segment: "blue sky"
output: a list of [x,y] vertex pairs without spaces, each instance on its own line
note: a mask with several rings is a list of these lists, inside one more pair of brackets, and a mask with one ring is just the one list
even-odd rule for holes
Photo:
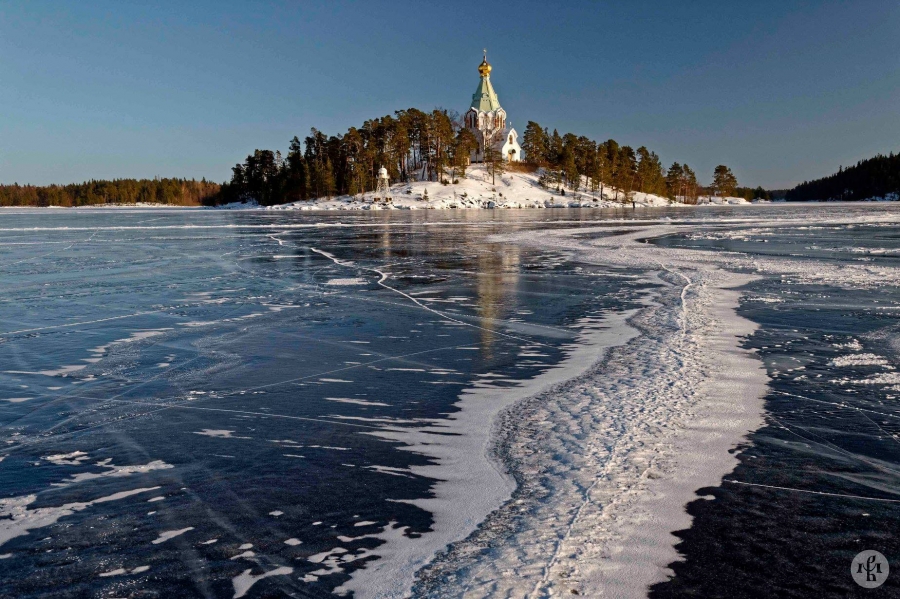
[[329,134],[405,107],[465,110],[479,79],[476,70],[484,46],[494,67],[492,81],[511,122],[521,130],[529,119],[549,128],[656,150],[665,163],[688,162],[706,182],[719,162],[732,166],[741,184],[778,188],[826,174],[874,154],[900,150],[900,2],[823,2],[514,2],[320,3],[284,2],[22,2],[0,1],[0,181],[39,184],[100,178],[174,176],[226,180],[231,166],[256,148],[285,149],[292,135],[305,136],[313,125]]

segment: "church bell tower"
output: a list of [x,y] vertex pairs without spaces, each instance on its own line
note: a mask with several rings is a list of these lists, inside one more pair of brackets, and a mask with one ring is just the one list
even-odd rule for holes
[[478,87],[473,95],[469,110],[465,113],[464,120],[466,128],[473,132],[480,146],[472,153],[471,162],[483,162],[486,149],[496,142],[505,133],[506,125],[506,113],[500,105],[497,95],[493,88],[490,78],[492,67],[487,61],[485,49],[483,60],[478,69],[480,80]]
[[490,77],[492,66],[487,62],[485,49],[482,63],[478,67],[480,82],[473,96],[470,107],[464,116],[464,126],[473,133],[479,145],[470,156],[471,163],[484,162],[486,150],[491,148],[501,153],[502,159],[510,161],[521,161],[521,150],[517,142],[517,133],[511,128],[507,130],[506,112],[500,105],[497,95],[493,88]]

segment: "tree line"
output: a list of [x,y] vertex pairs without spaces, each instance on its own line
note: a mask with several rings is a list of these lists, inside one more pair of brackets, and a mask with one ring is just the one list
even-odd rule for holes
[[477,141],[471,132],[462,127],[457,113],[441,109],[426,112],[411,108],[367,121],[360,127],[351,127],[343,134],[328,136],[315,128],[301,141],[296,135],[290,142],[286,156],[277,151],[256,149],[245,161],[234,166],[231,181],[223,185],[221,195],[214,201],[227,202],[253,200],[265,205],[332,197],[336,195],[356,195],[375,189],[378,168],[385,167],[392,181],[430,180],[450,183],[464,175],[470,152],[477,147]]
[[40,186],[12,184],[0,185],[0,206],[50,206],[71,207],[110,204],[154,203],[182,206],[197,206],[213,201],[219,196],[221,186],[213,182],[171,178],[141,179],[94,180],[77,184]]
[[[465,175],[470,153],[478,144],[473,134],[465,128],[457,113],[441,109],[426,112],[412,108],[367,121],[360,127],[351,127],[343,134],[328,136],[315,128],[301,141],[296,135],[290,142],[286,156],[279,151],[257,149],[241,163],[234,165],[231,182],[224,184],[220,195],[209,200],[214,203],[254,200],[264,205],[359,194],[375,189],[377,170],[384,165],[392,181],[439,181],[450,184]],[[544,170],[540,183],[564,193],[565,189],[598,191],[621,201],[628,201],[635,191],[655,194],[685,203],[695,203],[704,190],[690,166],[676,162],[666,170],[657,154],[642,146],[636,150],[611,139],[601,143],[570,133],[559,135],[530,120],[524,130],[522,147],[527,162]],[[721,195],[732,195],[738,187],[730,168],[720,165],[714,176],[714,190]],[[503,156],[488,146],[484,151],[487,170],[493,179],[504,170]]]
[[524,132],[522,148],[528,161],[546,169],[541,182],[548,186],[555,186],[562,192],[564,185],[575,191],[584,188],[606,195],[605,188],[610,187],[613,200],[629,201],[635,191],[667,197],[673,201],[695,205],[700,195],[737,196],[749,199],[769,197],[763,188],[752,189],[740,187],[731,169],[725,165],[719,165],[714,169],[712,185],[701,186],[693,169],[688,165],[675,162],[665,170],[657,153],[642,146],[636,150],[627,145],[621,145],[613,139],[598,143],[586,137],[568,133],[561,136],[556,129],[552,133],[535,122],[529,121]]
[[695,202],[700,188],[695,172],[686,164],[673,163],[668,170],[664,168],[657,154],[642,146],[636,150],[627,145],[621,145],[613,139],[598,143],[586,137],[568,133],[560,135],[556,129],[551,133],[534,121],[529,121],[524,131],[522,147],[526,160],[546,170],[542,181],[549,186],[556,186],[561,192],[565,186],[574,191],[584,188],[605,195],[608,187],[614,199],[625,201],[635,192],[649,193],[668,197],[689,203]]
[[828,200],[855,201],[888,196],[892,194],[900,194],[900,154],[891,153],[887,156],[879,154],[872,158],[859,161],[856,165],[845,169],[840,167],[838,172],[826,177],[811,181],[805,181],[786,193],[786,200],[793,201]]
[[[302,141],[294,135],[286,152],[258,149],[232,168],[231,180],[221,185],[203,180],[173,179],[94,181],[79,184],[40,186],[0,185],[0,206],[80,206],[113,203],[152,202],[175,205],[215,205],[252,199],[264,206],[344,195],[355,195],[374,190],[378,169],[385,166],[392,181],[439,181],[451,185],[466,174],[470,153],[479,146],[474,134],[465,128],[457,113],[439,108],[428,112],[411,108],[365,122],[359,127],[350,127],[345,133],[329,136],[314,128]],[[523,134],[523,153],[531,168],[542,168],[541,184],[559,191],[586,189],[623,202],[631,200],[635,192],[654,194],[692,205],[704,193],[764,197],[765,191],[739,187],[729,167],[720,164],[714,171],[712,187],[701,186],[691,166],[675,162],[665,169],[658,155],[644,146],[634,149],[610,139],[600,143],[572,133],[561,135],[529,120]],[[488,174],[493,178],[504,171],[503,157],[489,145],[484,154]]]

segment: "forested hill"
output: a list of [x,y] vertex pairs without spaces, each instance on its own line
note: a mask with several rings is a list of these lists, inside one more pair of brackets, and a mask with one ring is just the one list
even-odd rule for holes
[[40,186],[15,184],[9,185],[0,185],[0,206],[56,206],[67,207],[114,204],[154,203],[181,206],[198,206],[219,194],[221,186],[213,182],[170,178],[172,179],[125,179],[93,181],[76,184]]
[[[378,168],[385,167],[392,182],[438,181],[451,186],[464,176],[471,151],[478,146],[475,136],[463,126],[457,113],[440,109],[427,112],[412,108],[364,122],[360,128],[352,127],[342,134],[328,136],[315,128],[303,141],[294,136],[285,157],[278,151],[258,149],[232,168],[233,175],[216,200],[222,203],[251,200],[267,205],[359,194],[375,189]],[[696,174],[687,164],[674,163],[666,169],[656,153],[643,146],[635,149],[611,139],[599,143],[584,136],[549,130],[530,120],[522,134],[522,151],[531,168],[543,168],[542,182],[549,186],[577,191],[584,186],[601,193],[610,188],[615,197],[641,192],[670,197],[686,203],[696,203],[700,188]],[[738,183],[728,166],[720,165],[714,175],[714,186],[719,196],[733,195]],[[489,145],[485,152],[485,163],[491,172],[507,168],[500,153]]]
[[900,155],[892,153],[888,156],[880,155],[859,162],[854,166],[845,169],[841,168],[838,172],[827,177],[803,183],[787,192],[786,199],[790,201],[830,200],[855,201],[878,198],[887,198],[900,199]]

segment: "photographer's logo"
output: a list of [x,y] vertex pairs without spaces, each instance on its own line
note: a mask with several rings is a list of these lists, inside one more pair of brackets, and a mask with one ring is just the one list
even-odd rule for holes
[[865,588],[873,589],[882,585],[889,575],[889,565],[887,560],[880,552],[873,550],[867,550],[859,553],[853,560],[851,566],[851,574],[856,583]]

